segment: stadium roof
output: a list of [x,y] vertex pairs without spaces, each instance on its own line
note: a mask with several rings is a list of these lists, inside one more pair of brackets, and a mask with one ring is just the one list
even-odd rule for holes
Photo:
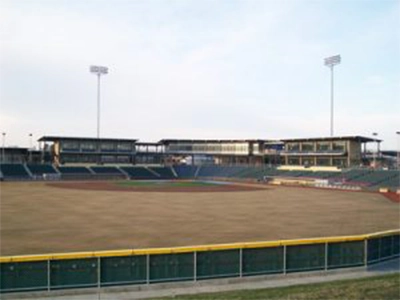
[[43,136],[37,141],[42,142],[47,142],[68,141],[91,141],[112,142],[126,142],[137,143],[135,142],[139,140],[137,139],[130,139],[110,138],[97,138],[77,137],[72,137],[52,136]]
[[251,139],[163,139],[158,142],[166,144],[171,143],[234,143],[253,142],[273,142],[280,143],[280,141],[274,140]]
[[339,136],[335,137],[328,137],[308,138],[302,138],[286,139],[282,139],[283,142],[289,142],[312,141],[329,141],[344,140],[348,140],[360,142],[364,143],[369,142],[382,142],[382,140],[360,136]]

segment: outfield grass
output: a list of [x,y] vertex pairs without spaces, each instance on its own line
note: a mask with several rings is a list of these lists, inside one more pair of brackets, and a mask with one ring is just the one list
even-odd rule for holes
[[149,187],[153,188],[158,186],[159,187],[192,187],[211,186],[215,186],[219,184],[211,182],[195,181],[117,181],[114,183],[121,186],[130,187]]
[[[173,299],[197,299],[202,300],[225,299],[287,299],[316,300],[339,299],[380,299],[389,300],[400,299],[400,273],[361,279],[337,281],[327,283],[323,283],[304,285],[300,285],[288,287],[253,290],[245,290],[229,292],[190,295],[178,296],[173,297]],[[166,298],[157,298],[160,299],[172,299],[172,297]]]

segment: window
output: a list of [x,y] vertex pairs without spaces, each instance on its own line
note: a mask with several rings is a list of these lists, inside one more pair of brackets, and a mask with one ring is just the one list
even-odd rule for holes
[[323,142],[319,143],[317,143],[317,151],[326,151],[330,150],[330,146],[329,143]]
[[132,147],[130,143],[118,143],[117,146],[117,150],[122,151],[131,151],[132,149]]
[[66,141],[68,142],[62,142],[61,144],[62,150],[73,150],[78,151],[79,149],[79,144],[76,142]]
[[345,151],[345,142],[341,141],[339,142],[334,142],[333,145],[333,150],[336,151]]
[[314,159],[310,158],[303,158],[302,163],[304,166],[310,166],[314,165]]
[[330,159],[328,158],[317,158],[317,165],[322,166],[329,166],[330,164]]
[[300,147],[299,149],[299,143],[288,143],[287,145],[287,149],[288,151],[292,151],[294,152],[299,151]]
[[82,151],[94,151],[96,150],[96,146],[95,143],[87,142],[83,142],[85,143],[81,143],[81,147]]
[[299,158],[295,157],[289,157],[288,160],[288,164],[291,165],[299,165]]
[[333,159],[333,165],[339,167],[345,167],[346,165],[346,159]]
[[314,150],[314,148],[313,143],[303,143],[302,146],[302,151],[306,152],[310,152]]
[[113,151],[114,149],[114,144],[112,143],[101,143],[100,148],[102,149],[100,150],[104,150]]

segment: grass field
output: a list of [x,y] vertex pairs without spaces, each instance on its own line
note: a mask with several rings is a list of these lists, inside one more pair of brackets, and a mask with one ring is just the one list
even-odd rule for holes
[[379,300],[394,300],[400,298],[400,274],[395,274],[380,276],[369,278],[352,280],[338,281],[333,282],[294,286],[282,288],[277,288],[254,290],[245,290],[239,291],[204,294],[188,295],[178,296],[156,299],[191,299],[206,300],[229,299],[233,299],[237,300],[242,299],[278,299],[319,300],[336,299],[357,300],[362,299]]
[[37,254],[59,252],[106,250],[154,247],[167,247],[238,242],[263,241],[371,233],[400,227],[399,214],[399,205],[378,194],[315,189],[280,187],[270,187],[266,189],[250,191],[209,193],[186,193],[126,192],[68,189],[49,186],[42,182],[1,182],[0,223],[1,255]]

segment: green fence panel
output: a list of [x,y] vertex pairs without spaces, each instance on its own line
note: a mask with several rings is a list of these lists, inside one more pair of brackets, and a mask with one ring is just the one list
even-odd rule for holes
[[171,281],[194,280],[194,253],[181,253],[179,254],[172,254],[150,255],[150,281],[153,282],[167,281]]
[[200,252],[197,253],[197,278],[201,279],[206,278],[229,277],[238,276],[240,272],[240,251],[237,249],[233,250],[210,251]]
[[47,261],[42,261],[38,262],[27,262],[5,263],[0,263],[0,291],[4,292],[36,290],[40,290],[47,289],[48,281],[48,275]]
[[372,239],[368,239],[367,242],[368,243],[367,248],[367,259],[368,263],[376,262],[379,261],[380,257],[380,238],[374,238]]
[[243,256],[242,260],[243,266],[243,275],[271,274],[272,273],[283,273],[283,246],[279,247],[263,248],[247,249],[243,249]]
[[380,251],[380,259],[383,259],[388,258],[393,256],[393,240],[392,236],[386,236],[381,238]]
[[310,245],[287,246],[286,253],[286,271],[289,272],[306,271],[315,270],[319,270],[324,269],[325,263],[325,244],[313,244]]
[[97,285],[98,275],[97,262],[97,258],[91,258],[87,259],[56,260],[51,261],[51,289],[65,288],[69,288],[88,287]]
[[101,258],[101,286],[110,285],[116,285],[138,283],[146,283],[146,255],[140,255],[138,256],[110,257],[105,257]]
[[396,255],[400,255],[400,235],[394,235],[393,238],[393,254]]
[[332,269],[333,268],[338,268],[354,266],[359,266],[364,264],[364,241],[356,241],[352,242],[346,242],[332,243],[328,244],[328,268]]

